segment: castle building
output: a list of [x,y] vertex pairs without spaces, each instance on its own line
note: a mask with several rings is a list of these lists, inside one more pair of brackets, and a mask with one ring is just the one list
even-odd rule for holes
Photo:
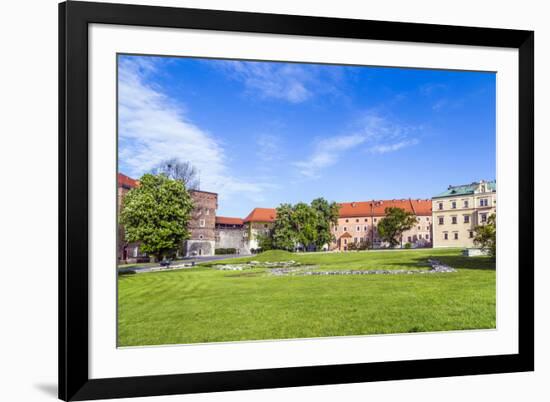
[[[414,215],[417,222],[411,229],[403,233],[400,239],[401,246],[408,244],[412,247],[473,247],[474,230],[475,226],[485,223],[490,215],[496,211],[496,181],[482,181],[451,187],[429,200],[423,199],[397,199],[339,203],[340,208],[337,223],[331,227],[335,240],[329,244],[325,245],[324,249],[342,251],[364,247],[378,248],[388,246],[381,240],[376,226],[384,216],[386,208],[393,207],[400,208]],[[190,237],[182,243],[183,256],[190,257],[215,255],[216,249],[234,249],[236,253],[247,255],[259,249],[259,237],[270,234],[277,216],[276,208],[254,208],[245,218],[217,216],[218,194],[206,191],[189,190],[194,206],[188,226]],[[127,243],[124,239],[124,228],[119,225],[117,254],[120,262],[137,262],[147,257],[139,249],[139,243]],[[137,186],[139,182],[125,175],[118,174],[118,212],[126,193]]]
[[432,200],[410,199],[392,200],[376,200],[364,202],[355,202],[341,203],[337,223],[332,229],[336,240],[328,246],[330,250],[347,251],[353,242],[356,247],[361,245],[376,248],[387,246],[380,238],[377,229],[378,224],[385,215],[386,208],[393,207],[400,208],[411,213],[416,217],[417,223],[414,227],[403,233],[400,240],[402,245],[408,243],[413,247],[430,247],[432,243]]
[[490,215],[496,212],[496,181],[486,181],[483,180],[464,185],[449,186],[447,190],[433,197],[432,202],[434,229],[433,246],[438,248],[443,247],[475,247],[473,240],[475,235],[474,230],[476,226],[486,223]]
[[191,217],[188,224],[188,229],[190,233],[190,238],[184,242],[184,254],[186,257],[197,256],[205,256],[214,255],[216,246],[216,211],[218,207],[218,194],[216,193],[197,190],[188,190],[194,206],[191,212]]
[[215,227],[215,239],[216,249],[234,249],[236,254],[248,254],[246,232],[244,229],[244,222],[242,218],[216,216]]

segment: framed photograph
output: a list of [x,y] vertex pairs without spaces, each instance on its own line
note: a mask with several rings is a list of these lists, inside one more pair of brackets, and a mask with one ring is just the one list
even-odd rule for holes
[[528,371],[534,370],[534,172],[534,32],[528,31],[69,1],[59,5],[59,235],[59,397],[66,401]]

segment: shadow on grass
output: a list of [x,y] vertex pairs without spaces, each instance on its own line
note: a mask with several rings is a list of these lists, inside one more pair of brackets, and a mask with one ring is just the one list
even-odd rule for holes
[[[428,256],[417,257],[411,258],[406,261],[392,261],[390,260],[380,263],[381,269],[397,269],[426,270],[432,269],[428,261],[430,259],[437,260],[444,264],[456,269],[489,270],[495,270],[496,268],[495,260],[490,257],[484,256],[469,257],[463,256],[428,255]],[[374,267],[369,267],[369,269],[377,269]]]

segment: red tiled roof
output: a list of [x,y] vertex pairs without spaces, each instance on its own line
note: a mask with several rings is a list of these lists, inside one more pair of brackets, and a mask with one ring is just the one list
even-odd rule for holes
[[395,199],[393,200],[376,200],[365,202],[356,202],[340,203],[339,217],[380,216],[385,216],[385,208],[392,207],[400,208],[419,216],[431,215],[432,211],[432,204],[431,200],[411,199]]
[[339,203],[340,207],[339,212],[339,217],[347,217],[366,216],[370,216],[372,211],[371,209],[372,207],[371,202],[349,202],[345,203]]
[[237,225],[242,225],[243,223],[243,219],[239,218],[232,217],[228,217],[216,216],[215,221],[216,224],[220,224]]
[[244,223],[251,222],[271,222],[275,221],[276,217],[276,209],[272,208],[254,208],[250,213],[244,220]]
[[118,185],[119,187],[123,187],[134,188],[138,186],[139,183],[140,182],[127,176],[121,173],[118,173]]
[[340,237],[340,239],[343,238],[352,238],[352,237],[348,232],[344,232]]

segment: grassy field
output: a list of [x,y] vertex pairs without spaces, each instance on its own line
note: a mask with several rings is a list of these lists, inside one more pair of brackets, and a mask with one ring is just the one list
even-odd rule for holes
[[231,259],[228,263],[255,261],[279,261],[292,260],[316,266],[318,270],[360,269],[400,269],[415,270],[430,269],[426,264],[428,258],[433,257],[457,269],[457,273],[376,275],[300,276],[271,276],[265,267],[242,271],[221,271],[213,267],[225,261],[217,261],[192,269],[119,276],[118,333],[118,345],[125,346],[313,337],[495,328],[496,313],[495,263],[486,257],[463,257],[459,250],[412,250],[295,254],[277,251],[269,252],[247,258]]

